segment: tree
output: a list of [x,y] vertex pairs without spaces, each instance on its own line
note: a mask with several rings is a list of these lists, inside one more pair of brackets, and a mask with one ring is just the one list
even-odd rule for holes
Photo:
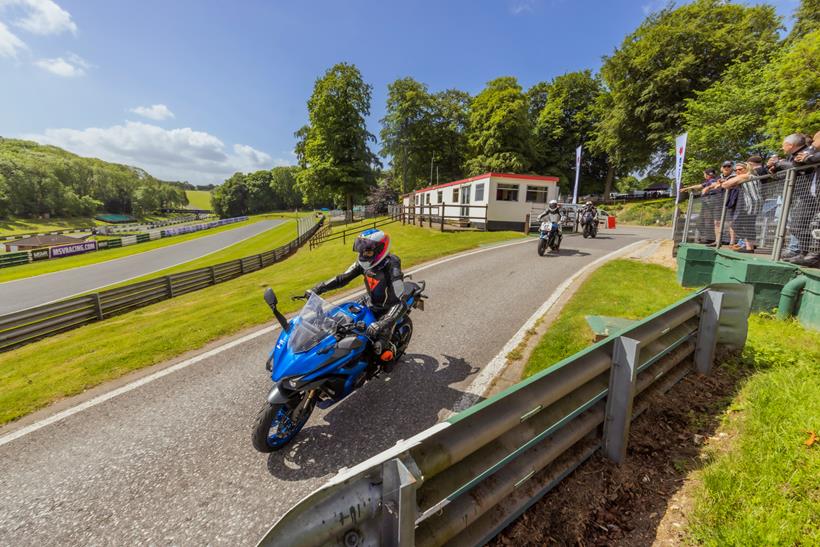
[[788,41],[800,40],[809,33],[820,29],[820,0],[802,0],[798,8],[795,12],[795,22],[789,35]]
[[220,217],[224,218],[240,216],[246,214],[249,209],[248,199],[249,193],[248,189],[245,183],[245,176],[241,173],[235,173],[222,184],[214,189],[212,195],[212,203],[214,210]]
[[505,172],[528,172],[532,163],[532,151],[529,126],[527,101],[521,87],[514,77],[503,77],[490,81],[487,85],[472,101],[469,121],[468,140],[471,156],[466,163],[465,168],[467,176],[474,176],[488,171]]
[[468,134],[471,98],[468,93],[455,89],[450,89],[433,94],[433,134],[431,139],[434,149],[434,164],[437,174],[437,179],[445,181],[451,181],[463,178],[465,174],[464,165],[468,155]]
[[367,202],[369,206],[373,208],[375,213],[378,214],[386,213],[389,205],[397,203],[398,198],[398,194],[394,188],[392,188],[387,180],[383,180],[376,186],[371,189],[367,197]]
[[297,183],[306,200],[318,201],[328,196],[344,201],[348,211],[352,210],[353,200],[363,195],[374,180],[373,166],[378,164],[378,160],[368,147],[368,142],[374,141],[375,137],[367,131],[365,118],[369,115],[372,87],[364,82],[359,71],[353,64],[341,63],[332,67],[315,83],[313,92],[308,102],[309,125],[297,131],[296,136],[300,139],[295,148],[302,168],[297,175]]
[[294,209],[299,207],[302,203],[303,199],[296,182],[296,177],[299,170],[298,166],[282,166],[271,169],[270,186],[273,193],[277,198],[282,209]]
[[771,136],[770,145],[775,148],[779,146],[784,136],[797,132],[805,132],[813,135],[820,127],[820,28],[788,43],[780,54],[777,62],[768,75],[772,78],[773,98],[773,110],[766,127],[767,131]]
[[546,98],[536,120],[534,128],[534,146],[536,150],[536,162],[534,166],[536,172],[561,177],[561,187],[568,192],[575,178],[575,162],[576,148],[580,145],[584,145],[579,186],[587,193],[601,191],[607,169],[606,154],[596,153],[586,145],[592,139],[597,127],[599,111],[594,107],[602,90],[600,80],[592,75],[591,70],[572,72],[554,78],[545,88]]
[[720,80],[705,90],[686,100],[683,118],[688,136],[686,166],[683,176],[687,185],[701,180],[703,170],[709,167],[717,167],[723,160],[745,158],[753,154],[766,155],[768,135],[765,130],[765,120],[773,115],[774,83],[768,74],[771,70],[768,65],[776,55],[775,47],[769,47],[750,60],[740,61],[729,67]]
[[766,5],[749,6],[718,0],[696,0],[678,8],[668,7],[647,17],[639,27],[627,37],[613,55],[604,59],[601,73],[610,92],[597,135],[597,147],[608,153],[622,170],[629,171],[647,166],[656,159],[666,164],[671,163],[669,142],[684,128],[683,112],[685,101],[720,79],[726,68],[737,62],[750,59],[763,45],[776,43],[781,25],[773,7]]
[[433,98],[429,93],[425,85],[411,78],[401,78],[388,85],[388,94],[385,117],[380,120],[382,127],[380,134],[382,145],[380,156],[393,158],[391,164],[401,180],[403,193],[420,186],[420,182],[428,178],[430,159],[435,150],[432,143],[433,133]]

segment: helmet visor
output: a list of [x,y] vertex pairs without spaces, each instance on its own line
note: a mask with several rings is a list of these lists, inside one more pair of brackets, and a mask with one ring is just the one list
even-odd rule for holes
[[354,242],[353,247],[353,251],[358,253],[360,261],[368,262],[372,261],[374,257],[378,255],[385,243],[365,238],[357,238]]

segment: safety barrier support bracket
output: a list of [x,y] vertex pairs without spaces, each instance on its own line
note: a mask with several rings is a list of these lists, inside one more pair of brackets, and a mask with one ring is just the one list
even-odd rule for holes
[[621,336],[614,340],[612,362],[607,400],[603,436],[603,449],[608,458],[619,464],[625,459],[631,418],[640,349],[640,342],[630,338]]

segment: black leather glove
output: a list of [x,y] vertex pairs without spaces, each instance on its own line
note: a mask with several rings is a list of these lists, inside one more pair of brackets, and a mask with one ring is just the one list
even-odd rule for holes
[[368,326],[366,330],[366,334],[369,338],[373,339],[377,339],[381,332],[383,327],[379,321],[375,321]]

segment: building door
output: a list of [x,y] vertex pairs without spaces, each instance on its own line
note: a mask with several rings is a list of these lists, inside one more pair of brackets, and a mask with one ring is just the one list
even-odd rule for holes
[[461,216],[466,218],[470,216],[470,208],[469,206],[470,202],[471,186],[462,187],[461,198],[461,205],[462,203],[461,212]]

